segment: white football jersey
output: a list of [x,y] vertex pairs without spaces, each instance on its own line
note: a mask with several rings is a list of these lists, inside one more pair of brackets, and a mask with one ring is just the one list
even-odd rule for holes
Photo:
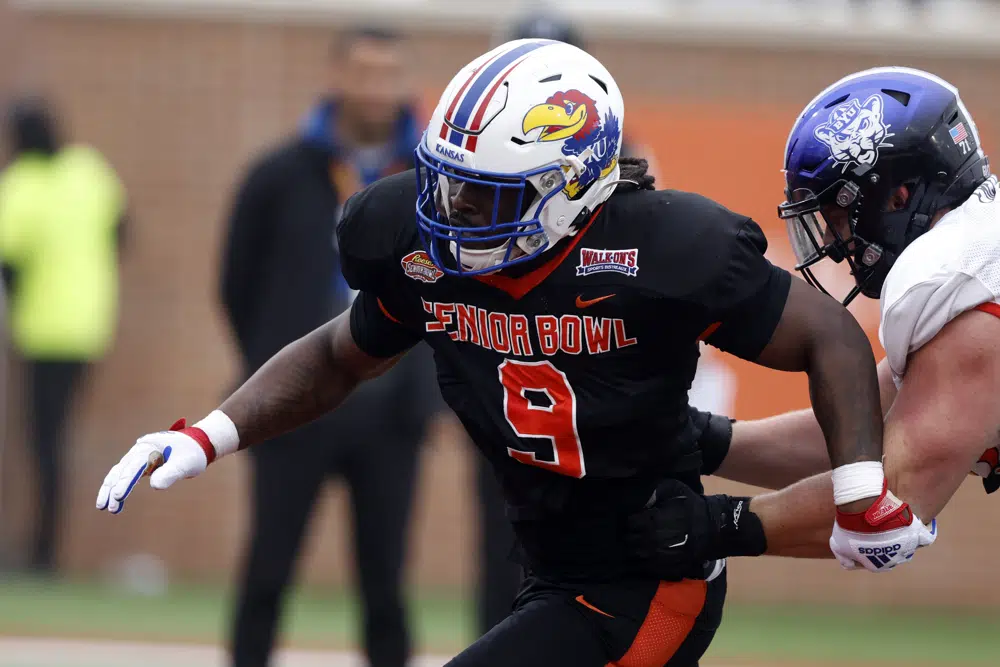
[[881,294],[881,317],[879,335],[897,386],[901,384],[905,375],[908,356],[931,340],[947,323],[962,313],[983,304],[1000,301],[1000,202],[997,197],[998,181],[996,174],[980,186],[966,202],[946,215],[902,252],[887,276]]

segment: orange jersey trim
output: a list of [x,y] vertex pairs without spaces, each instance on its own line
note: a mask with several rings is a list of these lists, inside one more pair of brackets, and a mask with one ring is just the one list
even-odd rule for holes
[[722,322],[718,321],[710,325],[698,336],[697,341],[704,341],[708,338],[721,326]]
[[560,265],[580,241],[599,214],[603,208],[603,203],[593,214],[587,223],[565,248],[549,261],[526,274],[516,277],[506,276],[499,273],[488,275],[479,275],[473,277],[480,281],[505,292],[516,300],[520,299],[542,282]]
[[380,298],[377,298],[377,302],[380,309],[383,314],[389,319],[393,322],[398,324],[402,324],[400,320],[393,316],[387,309],[384,305]]

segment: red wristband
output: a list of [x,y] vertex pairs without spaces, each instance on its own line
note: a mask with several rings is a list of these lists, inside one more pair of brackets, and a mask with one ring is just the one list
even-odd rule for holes
[[186,427],[186,420],[182,418],[173,425],[170,430],[185,434],[195,440],[204,452],[207,460],[207,464],[211,464],[216,459],[216,451],[207,434],[201,428],[195,427]]
[[838,508],[836,514],[836,520],[842,529],[860,533],[878,533],[908,526],[913,522],[913,514],[907,503],[901,501],[888,491],[887,481],[883,483],[883,492],[872,505],[864,512],[850,513],[843,512]]

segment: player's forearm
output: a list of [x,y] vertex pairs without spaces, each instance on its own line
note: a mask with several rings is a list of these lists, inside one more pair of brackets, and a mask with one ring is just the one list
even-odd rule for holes
[[905,499],[915,514],[926,523],[937,517],[969,474],[973,461],[957,458],[951,461],[936,459],[917,461],[912,459],[904,461],[886,458],[886,478],[899,497]]
[[820,325],[822,329],[812,341],[808,353],[808,368],[810,397],[815,415],[825,437],[831,463],[834,468],[861,461],[881,461],[883,428],[879,384],[871,346],[863,331],[848,311],[842,309],[840,313]]
[[890,486],[897,495],[908,503],[916,515],[926,523],[937,516],[965,480],[980,454],[994,442],[989,436],[997,430],[987,427],[981,415],[962,414],[962,407],[949,397],[942,395],[935,401],[922,403],[924,410],[918,413],[910,408],[916,407],[908,399],[900,405],[901,409],[890,414],[885,431],[885,474]]
[[887,416],[885,428],[885,473],[890,486],[899,497],[909,503],[915,514],[926,523],[935,518],[958,488],[984,451],[995,446],[1000,432],[1000,403],[997,399],[1000,385],[1000,320],[990,314],[969,310],[952,320],[931,341],[908,356],[905,379]]
[[756,496],[751,500],[750,509],[761,521],[767,541],[766,555],[801,558],[834,558],[829,545],[830,528],[835,518],[835,508],[832,502],[832,482],[830,473],[826,472],[802,480],[781,490]]
[[797,481],[830,469],[830,462],[825,439],[812,409],[791,412],[755,421],[738,421],[733,424],[732,440],[726,458],[714,474],[730,480],[778,490]]
[[344,319],[338,318],[287,346],[274,356],[219,407],[235,424],[239,436],[241,449],[282,434],[311,421],[336,408],[350,393],[362,378],[336,355],[332,341],[335,327],[348,325]]
[[[739,421],[733,424],[732,439],[725,459],[714,475],[727,479],[771,489],[779,489],[830,469],[830,460],[825,437],[811,408],[786,413],[758,420]],[[897,393],[887,362],[884,358],[877,368],[883,414],[888,412]]]

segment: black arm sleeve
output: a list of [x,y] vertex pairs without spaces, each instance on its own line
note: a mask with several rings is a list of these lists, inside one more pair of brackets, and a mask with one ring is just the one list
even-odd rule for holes
[[270,208],[269,202],[273,185],[265,167],[261,165],[252,171],[237,192],[228,220],[221,264],[220,296],[227,318],[241,348],[245,352],[249,341],[255,298],[259,290],[260,266],[267,247],[267,233]]
[[764,256],[767,246],[766,238],[758,225],[748,218],[729,244],[729,257],[725,267],[702,294],[702,304],[708,309],[704,339],[707,343],[743,359],[754,361],[769,342],[780,320],[791,284],[791,277],[788,272],[770,263]]
[[728,453],[732,439],[733,429],[733,420],[728,417],[698,410],[694,407],[690,407],[690,418],[699,435],[697,441],[698,447],[702,455],[702,475],[713,475],[721,465]]
[[352,305],[350,316],[351,332],[355,342],[361,350],[372,357],[381,358],[390,358],[408,350],[422,340],[419,336],[392,317],[374,294],[362,291],[357,296]]

